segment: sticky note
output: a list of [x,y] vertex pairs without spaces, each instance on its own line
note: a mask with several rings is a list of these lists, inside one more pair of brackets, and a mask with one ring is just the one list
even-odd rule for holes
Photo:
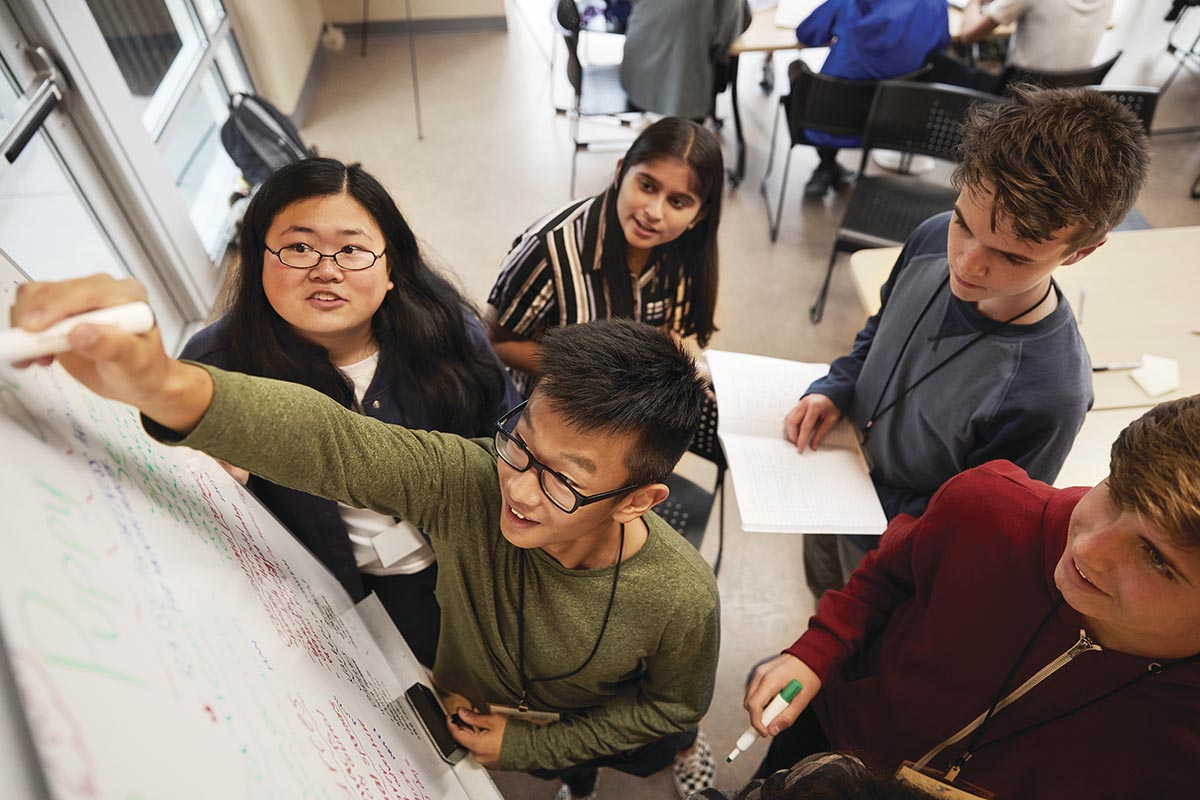
[[1141,367],[1130,372],[1130,376],[1149,397],[1157,397],[1175,390],[1181,386],[1179,362],[1174,359],[1143,354]]

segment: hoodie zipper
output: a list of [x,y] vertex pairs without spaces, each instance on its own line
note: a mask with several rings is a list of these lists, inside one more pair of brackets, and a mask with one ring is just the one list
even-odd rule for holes
[[[1002,699],[996,706],[995,713],[1015,702],[1075,658],[1087,652],[1103,650],[1084,630],[1080,629],[1078,641],[1062,654],[1050,662]],[[923,768],[942,751],[973,733],[988,718],[985,711],[959,731],[933,748],[914,765],[918,770]],[[957,777],[963,766],[974,755],[968,750],[950,766],[943,779],[947,783],[952,783]]]

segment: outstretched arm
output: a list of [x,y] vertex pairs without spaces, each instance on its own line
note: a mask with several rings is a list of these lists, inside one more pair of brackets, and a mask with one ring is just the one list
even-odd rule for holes
[[[57,359],[68,373],[97,394],[134,406],[151,419],[180,434],[188,434],[198,423],[212,403],[213,383],[206,370],[171,358],[165,353],[157,326],[145,334],[132,334],[111,326],[84,324],[76,327],[69,336],[71,350],[53,357],[38,359],[37,363],[48,364]],[[36,333],[65,318],[96,309],[146,299],[145,289],[134,280],[117,280],[106,274],[54,283],[30,283],[19,286],[9,318],[13,325]]]

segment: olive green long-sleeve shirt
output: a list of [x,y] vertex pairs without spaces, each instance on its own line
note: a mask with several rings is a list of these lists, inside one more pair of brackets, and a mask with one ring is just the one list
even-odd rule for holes
[[[502,503],[492,442],[405,429],[350,412],[320,393],[298,385],[252,377],[208,367],[216,386],[211,408],[189,436],[175,441],[151,423],[152,433],[178,444],[201,450],[282,485],[409,520],[429,534],[440,565],[436,593],[443,613],[434,677],[442,688],[462,694],[474,703],[517,704],[521,691],[517,659],[519,550],[502,537],[499,526]],[[640,746],[693,726],[707,711],[713,690],[719,641],[719,600],[712,572],[694,549],[655,514],[644,516],[650,534],[642,549],[623,561],[611,617],[597,653],[581,672],[564,680],[533,683],[528,697],[531,708],[564,713],[562,721],[541,727],[513,719],[506,728],[500,760],[501,769],[559,769]],[[567,673],[584,662],[596,641],[612,587],[613,568],[568,570],[540,549],[525,551],[525,621],[526,673],[533,678]]]

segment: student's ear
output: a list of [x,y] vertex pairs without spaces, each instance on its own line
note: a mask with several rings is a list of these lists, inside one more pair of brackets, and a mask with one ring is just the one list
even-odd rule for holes
[[654,483],[641,487],[627,495],[614,511],[613,516],[614,520],[621,523],[628,523],[640,517],[647,511],[666,500],[670,493],[669,487],[662,483]]
[[1102,245],[1106,243],[1107,236],[1094,244],[1084,247],[1078,249],[1069,256],[1060,266],[1068,266],[1078,262],[1089,255]]

